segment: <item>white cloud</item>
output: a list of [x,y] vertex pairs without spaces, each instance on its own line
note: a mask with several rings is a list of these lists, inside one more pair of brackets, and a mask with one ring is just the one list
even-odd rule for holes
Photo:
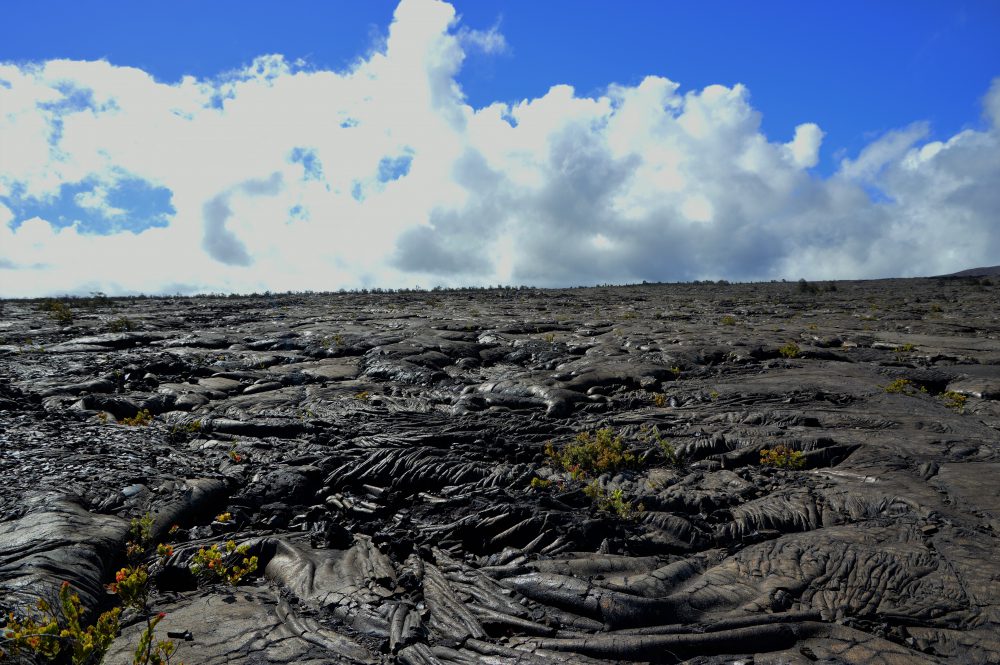
[[504,36],[499,30],[499,25],[496,25],[487,30],[474,30],[463,26],[457,33],[461,44],[467,50],[475,49],[487,54],[501,54],[509,51],[509,46]]
[[[238,291],[447,284],[528,283],[542,285],[671,279],[849,278],[940,273],[1000,261],[1000,235],[993,231],[1000,205],[1000,78],[983,100],[988,127],[927,143],[928,127],[920,122],[883,135],[825,179],[809,171],[818,161],[824,132],[812,122],[799,125],[786,143],[770,142],[760,131],[760,117],[743,85],[687,91],[665,77],[650,76],[635,86],[612,85],[601,97],[582,96],[560,84],[538,98],[472,109],[455,80],[468,48],[494,53],[508,48],[499,30],[478,31],[459,25],[452,6],[433,0],[403,0],[383,46],[344,72],[306,71],[278,55],[263,55],[246,68],[207,81],[188,77],[171,86],[142,71],[103,62],[54,61],[31,65],[0,64],[0,237],[0,296],[76,291]],[[89,232],[83,222],[59,229],[44,219],[15,219],[16,202],[54,200],[64,184],[97,183],[74,196],[80,208],[118,219],[130,212],[107,202],[118,183],[137,179],[169,189],[174,212],[167,227],[102,236]]]
[[801,167],[814,167],[819,161],[819,150],[824,134],[820,128],[815,123],[807,123],[796,126],[794,139],[785,146],[794,164]]

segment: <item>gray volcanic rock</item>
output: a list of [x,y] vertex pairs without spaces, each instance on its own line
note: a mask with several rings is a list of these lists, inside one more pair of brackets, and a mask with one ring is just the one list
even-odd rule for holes
[[[171,542],[175,553],[163,562],[148,558],[157,589],[151,606],[166,613],[157,635],[177,634],[178,658],[191,663],[358,663],[548,665],[558,663],[1000,663],[1000,490],[1000,324],[996,310],[1000,286],[967,277],[832,284],[664,285],[558,290],[520,289],[73,301],[74,326],[60,327],[30,301],[4,302],[0,364],[0,615],[26,611],[68,580],[93,618],[115,600],[103,590],[121,564],[131,518],[151,514],[155,542]],[[199,549],[230,540],[247,545],[259,568],[236,588],[196,582],[189,567]],[[602,427],[618,437],[629,462],[600,473],[580,458],[562,463],[552,455],[575,441],[594,441]],[[145,622],[129,618],[105,662],[128,663]],[[774,449],[796,451],[801,469],[762,464]],[[125,315],[131,332],[110,332],[107,322]]]

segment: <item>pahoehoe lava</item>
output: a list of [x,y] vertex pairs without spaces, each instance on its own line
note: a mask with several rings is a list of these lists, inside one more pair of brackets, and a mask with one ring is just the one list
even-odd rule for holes
[[[596,663],[1000,663],[1000,298],[990,279],[950,278],[804,284],[662,284],[558,290],[516,289],[68,300],[74,320],[58,322],[31,301],[3,301],[0,338],[0,613],[21,610],[69,581],[93,616],[114,601],[104,588],[120,565],[131,518],[150,513],[156,539],[173,539],[174,555],[155,571],[165,630],[190,634],[177,653],[187,663],[401,663],[412,665]],[[605,429],[621,437],[635,463],[618,470],[577,479],[550,455],[582,433]],[[247,544],[261,562],[256,574],[237,587],[195,585],[187,568],[198,548],[230,539]],[[802,454],[802,469],[761,465],[761,451],[781,446]],[[141,625],[133,622],[113,644],[107,663],[128,663]],[[146,427],[120,424],[146,410],[154,417]],[[654,438],[669,442],[680,461],[669,460]]]

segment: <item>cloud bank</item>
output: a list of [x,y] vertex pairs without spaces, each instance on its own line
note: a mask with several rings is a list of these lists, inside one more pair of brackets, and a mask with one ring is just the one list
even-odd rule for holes
[[259,57],[246,68],[212,78],[163,83],[141,70],[94,60],[0,65],[0,296],[18,296],[101,290],[109,293],[286,290],[490,284],[562,285],[692,279],[851,278],[937,274],[1000,261],[1000,78],[984,96],[984,128],[962,131],[945,141],[928,141],[929,126],[918,123],[884,134],[826,178],[813,174],[824,132],[814,124],[801,124],[784,143],[764,136],[747,88],[716,85],[686,92],[670,79],[651,75],[636,86],[611,85],[598,97],[580,96],[571,86],[555,85],[542,97],[472,109],[455,79],[469,49],[495,53],[508,48],[497,29],[479,32],[460,25],[451,5],[433,0],[403,0],[382,47],[342,72],[316,70],[274,54]]

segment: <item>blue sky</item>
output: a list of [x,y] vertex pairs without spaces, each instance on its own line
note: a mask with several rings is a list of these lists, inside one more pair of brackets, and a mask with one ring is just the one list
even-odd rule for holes
[[[3,7],[8,30],[0,47],[0,115],[8,113],[7,135],[0,127],[0,217],[7,216],[8,245],[37,248],[30,263],[0,252],[0,294],[20,292],[27,265],[38,289],[74,290],[95,285],[122,292],[161,288],[166,278],[82,274],[61,264],[73,244],[105,237],[101,252],[159,235],[203,249],[181,286],[187,289],[232,289],[516,281],[551,285],[653,279],[798,277],[788,271],[847,277],[927,273],[981,261],[998,263],[994,201],[985,185],[996,172],[991,87],[1000,70],[1000,2],[645,2],[456,0],[449,6],[431,0],[346,2],[127,2],[99,2],[9,2]],[[290,228],[307,237],[339,238],[344,252],[316,252],[292,280],[283,275],[294,249],[274,245]],[[564,215],[594,193],[588,207],[576,213],[583,241],[563,243]],[[909,242],[901,223],[929,226],[932,213],[939,219],[925,247]],[[949,218],[962,225],[970,244],[940,248]],[[725,198],[733,191],[766,199],[759,205]],[[39,129],[47,147],[23,138],[28,127]],[[374,242],[358,229],[377,227],[384,241]],[[194,166],[154,163],[153,157],[191,161]],[[676,199],[654,205],[658,190]],[[535,266],[540,256],[554,263],[549,270]],[[908,188],[924,192],[918,207]],[[872,239],[887,245],[873,256]]]

